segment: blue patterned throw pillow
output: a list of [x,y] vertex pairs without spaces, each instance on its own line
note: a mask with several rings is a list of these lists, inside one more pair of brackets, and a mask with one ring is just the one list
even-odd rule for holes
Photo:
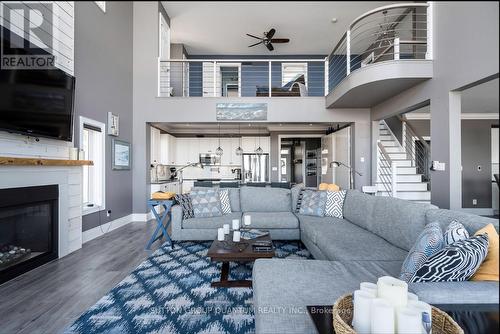
[[189,194],[176,194],[175,196],[175,200],[181,207],[182,208],[183,220],[187,219],[194,218],[193,206],[192,205],[191,198]]
[[222,216],[222,211],[219,193],[216,189],[200,189],[194,190],[190,193],[193,210],[195,218],[202,218]]
[[412,277],[410,282],[439,282],[466,281],[472,277],[487,256],[489,243],[487,234],[483,234],[466,239],[458,241],[448,246],[430,257]]
[[469,238],[469,234],[465,228],[462,224],[455,220],[448,225],[447,229],[444,234],[444,237],[445,245],[449,245],[454,243],[455,242],[460,240],[464,240]]
[[221,209],[223,214],[228,214],[232,212],[230,203],[229,194],[229,190],[227,189],[219,189],[219,193],[221,205]]
[[347,192],[344,190],[339,191],[326,191],[327,195],[327,199],[325,209],[325,216],[333,217],[343,219],[343,206],[345,197]]
[[302,192],[302,198],[299,211],[299,214],[323,217],[325,214],[325,209],[327,198],[327,193],[324,191],[309,190],[307,189]]
[[417,239],[416,243],[409,252],[402,266],[400,277],[401,280],[409,282],[414,275],[427,260],[430,257],[439,251],[444,248],[444,242],[443,233],[438,222],[434,222],[427,225]]

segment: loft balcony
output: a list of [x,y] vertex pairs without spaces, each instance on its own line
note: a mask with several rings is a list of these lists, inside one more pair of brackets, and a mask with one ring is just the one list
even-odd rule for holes
[[298,59],[173,59],[159,61],[159,72],[158,97],[294,97],[325,96],[327,83],[327,65],[326,58]]
[[354,20],[349,27],[328,58],[328,92],[326,96],[326,108],[369,108],[411,87],[431,78],[433,74],[432,53],[432,6],[428,3],[409,3],[390,5],[378,8],[364,14]]

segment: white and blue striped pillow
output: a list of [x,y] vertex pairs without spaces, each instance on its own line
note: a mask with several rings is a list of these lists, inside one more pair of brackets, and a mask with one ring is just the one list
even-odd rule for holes
[[230,203],[229,194],[229,190],[227,189],[220,189],[219,191],[219,195],[220,199],[222,212],[224,215],[232,212]]
[[487,255],[489,242],[487,234],[483,234],[466,239],[458,241],[446,247],[429,258],[416,272],[409,282],[440,282],[465,281],[471,278],[483,262]]

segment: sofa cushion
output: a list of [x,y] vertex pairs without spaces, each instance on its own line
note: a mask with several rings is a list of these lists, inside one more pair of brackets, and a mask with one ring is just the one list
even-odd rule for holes
[[424,229],[426,222],[425,216],[427,211],[435,208],[433,205],[412,202],[395,198],[378,196],[376,199],[372,218],[373,222],[369,230],[388,241],[396,246],[409,251],[415,243],[419,235]]
[[260,259],[255,262],[253,269],[253,289],[255,316],[255,328],[257,334],[287,333],[291,334],[316,333],[313,322],[307,312],[306,305],[332,305],[341,296],[359,288],[359,283],[363,281],[370,281],[375,282],[378,277],[386,275],[396,275],[399,271],[400,262],[393,263],[389,261],[375,262],[366,261],[345,263],[333,261],[278,259]]
[[291,189],[275,188],[268,188],[245,186],[240,188],[241,207],[241,211],[246,212],[284,212],[288,211],[291,212]]
[[368,260],[397,261],[401,264],[407,254],[407,252],[391,244],[385,240],[372,233],[361,228],[345,220],[329,217],[323,218],[299,215],[300,224],[302,233],[310,240],[314,243],[329,260]]
[[476,231],[482,228],[491,223],[495,228],[498,233],[499,229],[499,220],[497,219],[483,217],[467,213],[443,209],[439,209],[435,210],[431,210],[426,212],[426,223],[439,222],[442,229],[445,230],[451,222],[455,220],[461,223],[466,229],[470,235],[474,235]]
[[241,219],[241,212],[232,212],[232,213],[218,217],[196,218],[186,219],[182,221],[182,229],[214,229],[222,227],[223,224],[231,224],[233,219]]
[[272,229],[299,229],[299,222],[297,217],[291,212],[287,211],[288,212],[245,212],[242,216],[251,216],[251,228]]
[[299,212],[302,215],[307,215],[323,217],[325,214],[325,210],[327,198],[327,192],[323,191],[311,190],[308,189],[303,191]]
[[343,214],[344,218],[357,225],[367,230],[371,230],[373,217],[372,216],[375,204],[376,198],[375,196],[365,194],[356,190],[348,190],[344,201],[344,205]]
[[430,304],[499,304],[499,282],[482,282],[466,281],[464,282],[449,282],[409,283],[409,290],[418,295],[419,299]]

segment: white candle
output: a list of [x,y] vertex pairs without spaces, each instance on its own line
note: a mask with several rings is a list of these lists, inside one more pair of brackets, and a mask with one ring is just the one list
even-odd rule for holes
[[408,284],[405,282],[389,276],[385,276],[380,278],[379,278],[377,283],[378,291],[377,296],[388,301],[392,306],[397,307],[406,306],[408,299]]
[[220,241],[224,241],[225,239],[225,237],[224,228],[218,228],[217,240]]
[[367,282],[364,282],[360,283],[360,290],[365,291],[367,291],[373,293],[377,298],[377,285],[373,283]]
[[408,302],[411,301],[418,301],[419,299],[417,295],[412,293],[408,293]]
[[421,334],[422,321],[420,312],[413,308],[406,307],[402,307],[396,311],[397,333],[400,334]]
[[408,308],[418,311],[420,315],[420,326],[421,330],[420,333],[425,334],[426,334],[426,332],[422,322],[422,314],[423,312],[427,312],[430,316],[432,322],[432,309],[431,305],[421,301],[409,301],[408,304]]
[[232,219],[232,227],[233,231],[239,230],[239,221],[238,219],[234,219],[233,221]]
[[234,231],[233,234],[233,241],[236,242],[240,242],[241,232],[239,231]]
[[376,297],[374,293],[369,291],[356,290],[354,293],[353,323],[353,327],[356,332],[361,334],[365,333],[369,334],[371,331],[371,305],[372,301]]
[[224,224],[223,226],[224,234],[229,234],[230,232],[230,228],[229,224]]
[[372,299],[371,314],[371,333],[376,334],[395,334],[395,315],[394,308],[387,300],[379,298]]
[[251,226],[251,216],[247,215],[245,215],[244,218],[244,224],[247,228],[250,224]]

